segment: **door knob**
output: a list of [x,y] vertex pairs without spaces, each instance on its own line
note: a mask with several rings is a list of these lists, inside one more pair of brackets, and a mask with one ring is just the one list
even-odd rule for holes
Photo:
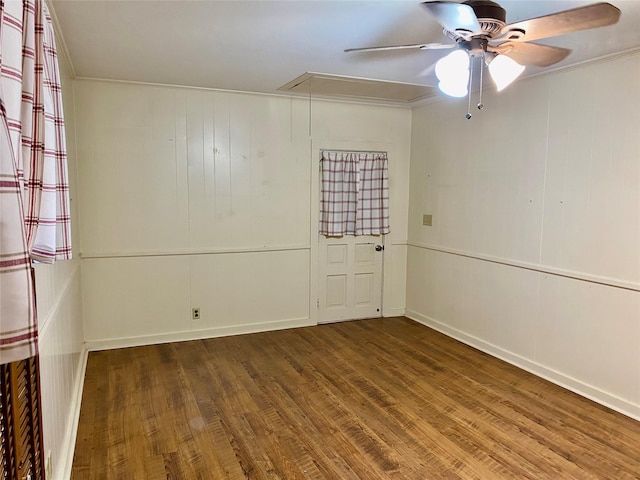
[[379,252],[380,251],[384,250],[384,246],[380,245],[376,245],[375,248],[375,250]]

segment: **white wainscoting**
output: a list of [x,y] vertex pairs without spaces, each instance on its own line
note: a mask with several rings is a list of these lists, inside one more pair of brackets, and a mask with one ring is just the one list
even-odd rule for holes
[[640,333],[640,306],[638,292],[529,270],[507,265],[409,246],[409,277],[412,283],[408,291],[407,316],[470,345],[632,417],[640,420],[639,378],[637,374],[638,340]]
[[[258,251],[181,254],[153,256],[94,258],[83,260],[85,315],[86,320],[85,335],[90,349],[108,348],[219,336],[309,325],[309,247]],[[200,308],[200,319],[192,319],[192,308]]]
[[52,480],[69,478],[74,449],[81,399],[87,353],[83,340],[82,309],[82,293],[80,260],[74,260],[48,265],[37,265],[36,272],[38,292],[43,293],[38,298],[40,321],[39,343],[41,378],[43,432],[45,457],[50,455],[53,475]]

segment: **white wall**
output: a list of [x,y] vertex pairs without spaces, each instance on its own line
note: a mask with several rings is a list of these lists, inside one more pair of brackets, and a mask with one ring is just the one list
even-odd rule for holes
[[[518,82],[500,94],[486,94],[484,110],[465,121],[466,101],[443,100],[413,110],[407,297],[407,314],[413,318],[640,419],[640,56],[638,52]],[[422,226],[422,214],[433,214],[433,227]]]
[[[378,139],[394,149],[392,180],[400,186],[408,181],[411,110],[395,107],[355,105],[296,98],[134,84],[79,80],[75,82],[79,171],[85,334],[91,349],[309,325],[315,323],[315,312],[309,309],[315,295],[313,251],[316,240],[317,156],[311,145],[317,134],[324,148],[341,148],[347,141],[355,145],[373,144]],[[397,221],[397,239],[406,243],[407,189],[399,191],[391,222]],[[388,274],[404,278],[405,257],[401,248],[395,255]],[[390,293],[389,305],[404,308],[403,282]],[[202,309],[199,321],[190,318],[193,306]]]
[[51,454],[52,480],[68,477],[71,465],[86,357],[83,342],[81,272],[79,255],[80,249],[78,231],[78,223],[75,138],[75,121],[71,71],[62,54],[59,63],[62,83],[67,142],[72,224],[73,260],[56,262],[52,265],[36,264],[36,279],[41,379],[43,433],[45,456]]

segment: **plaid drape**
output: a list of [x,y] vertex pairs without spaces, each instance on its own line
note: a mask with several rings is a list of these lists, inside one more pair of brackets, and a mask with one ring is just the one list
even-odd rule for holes
[[386,153],[345,152],[323,151],[321,158],[322,183],[319,233],[327,236],[362,235],[373,235],[388,234],[390,230],[388,206],[389,200],[388,177],[388,159]]
[[57,259],[71,259],[71,242],[66,152],[60,83],[52,22],[45,4],[42,0],[0,1],[0,304],[0,363],[6,363],[30,357],[37,353],[37,327],[33,276],[31,264],[32,260],[49,263]]

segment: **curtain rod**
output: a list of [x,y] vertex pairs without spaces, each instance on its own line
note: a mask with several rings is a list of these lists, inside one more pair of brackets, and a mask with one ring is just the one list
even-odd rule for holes
[[344,149],[320,149],[320,152],[330,152],[351,153],[361,153],[382,154],[388,154],[388,152],[386,151],[363,150]]

